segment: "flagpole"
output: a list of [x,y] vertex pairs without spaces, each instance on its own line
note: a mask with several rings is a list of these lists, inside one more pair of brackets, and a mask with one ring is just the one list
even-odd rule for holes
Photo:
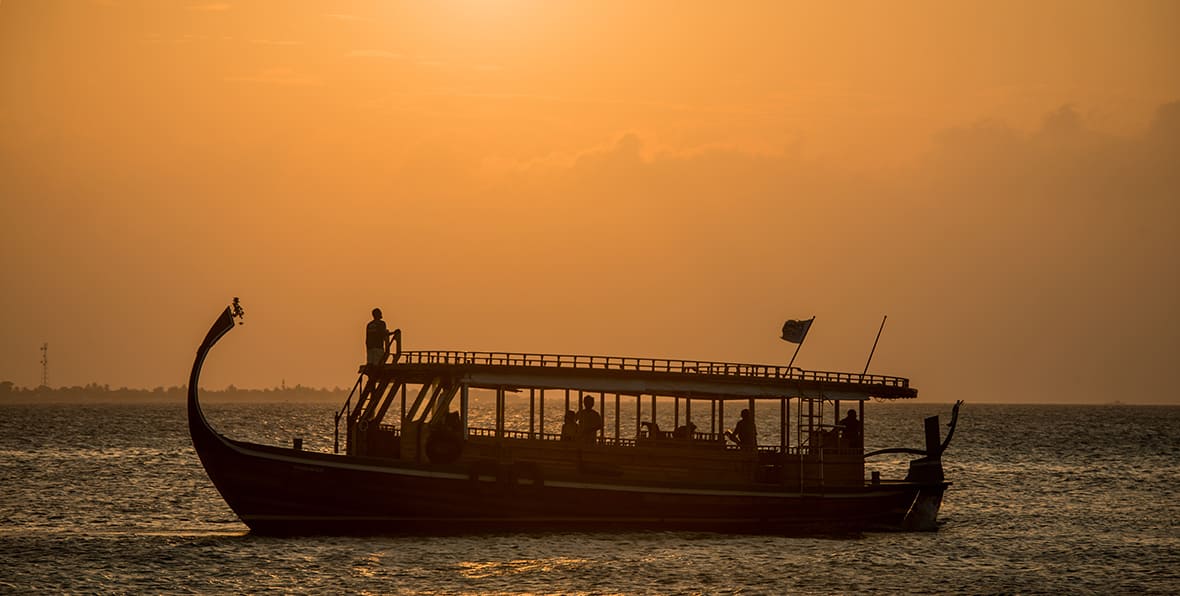
[[[790,369],[801,347],[803,342],[801,341],[797,346],[795,351],[788,365],[788,369]],[[804,339],[805,341],[805,336]]]
[[884,315],[877,335],[875,339],[863,372],[862,373],[862,377],[867,374],[867,370],[874,354],[880,337],[888,315]]

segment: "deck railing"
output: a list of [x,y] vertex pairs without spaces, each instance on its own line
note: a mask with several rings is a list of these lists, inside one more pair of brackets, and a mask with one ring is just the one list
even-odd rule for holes
[[908,378],[869,374],[805,370],[795,367],[703,361],[603,356],[489,352],[442,351],[409,351],[401,353],[398,364],[424,364],[506,366],[647,372],[662,372],[708,376],[730,376],[820,382],[835,382],[907,388],[909,384]]
[[[598,437],[593,444],[601,446],[635,447],[642,441],[645,445],[683,446],[717,447],[728,451],[742,451],[741,446],[722,440],[695,438],[691,441],[683,439],[651,439],[643,435],[634,438],[622,437]],[[828,455],[862,455],[864,451],[860,448],[849,448],[798,446],[787,447],[785,451],[782,447],[775,445],[758,445],[757,453],[768,455],[775,455],[785,453],[791,455],[817,455],[821,450]],[[504,429],[499,438],[513,440],[530,440],[562,442],[561,434],[510,430]],[[493,439],[497,438],[497,431],[493,428],[467,427],[467,436]],[[712,436],[701,432],[702,437]],[[571,446],[579,443],[570,442]]]

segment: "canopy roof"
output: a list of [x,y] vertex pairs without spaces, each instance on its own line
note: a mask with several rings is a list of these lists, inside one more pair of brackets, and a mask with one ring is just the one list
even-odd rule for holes
[[838,372],[810,371],[792,367],[749,364],[604,356],[442,351],[412,351],[399,354],[395,362],[378,366],[369,374],[422,384],[440,377],[475,388],[545,389],[568,389],[588,392],[633,395],[653,395],[711,399],[776,399],[802,397],[850,400],[916,398],[917,392],[904,377]]

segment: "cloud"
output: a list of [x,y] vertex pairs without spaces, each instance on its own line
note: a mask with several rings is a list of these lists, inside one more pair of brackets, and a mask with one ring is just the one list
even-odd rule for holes
[[1152,152],[1172,163],[1173,171],[1180,170],[1176,163],[1180,157],[1180,101],[1175,101],[1159,106],[1150,126],[1147,137],[1151,145]]
[[1071,104],[1066,104],[1047,114],[1043,119],[1042,134],[1058,137],[1070,137],[1079,134],[1083,129],[1082,118]]
[[231,10],[232,6],[228,3],[221,2],[219,3],[209,3],[193,5],[190,5],[186,8],[191,11],[208,12],[219,12]]
[[348,52],[347,56],[354,57],[374,58],[395,59],[400,59],[404,58],[403,54],[382,50],[361,49],[363,50],[355,50]]
[[323,82],[312,76],[299,73],[289,68],[273,68],[264,70],[254,75],[231,77],[225,80],[230,81],[255,83],[284,86],[320,86]]
[[294,46],[303,45],[303,42],[299,41],[278,40],[260,39],[250,39],[249,43],[257,45],[280,46]]
[[334,20],[354,22],[367,21],[372,19],[353,14],[339,13],[323,14],[323,17]]
[[983,209],[1019,203],[1063,205],[1088,200],[1123,204],[1159,194],[1170,186],[1180,163],[1180,101],[1160,105],[1150,127],[1142,134],[1123,137],[1102,133],[1092,129],[1074,107],[1067,104],[1044,115],[1039,129],[1024,132],[999,121],[985,120],[972,125],[945,130],[937,136],[935,148],[920,165],[927,179],[940,186],[942,200],[976,204]]
[[622,135],[613,145],[603,148],[595,148],[584,152],[578,156],[573,165],[572,169],[581,176],[600,177],[613,177],[628,172],[633,172],[644,166],[646,162],[642,153],[644,143],[638,134],[633,132]]

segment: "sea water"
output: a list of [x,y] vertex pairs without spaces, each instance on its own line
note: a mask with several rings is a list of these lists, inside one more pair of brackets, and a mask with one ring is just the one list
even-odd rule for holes
[[[1180,407],[1000,405],[966,404],[944,462],[950,486],[941,513],[942,528],[932,533],[875,533],[838,537],[789,537],[641,531],[618,533],[499,533],[491,535],[273,538],[252,535],[225,504],[205,474],[189,440],[183,402],[151,404],[0,405],[0,593],[501,593],[509,594],[856,593],[1180,593]],[[205,410],[214,426],[233,438],[284,445],[301,436],[306,450],[332,451],[334,403],[317,404],[209,404]],[[871,403],[866,406],[866,448],[923,447],[922,418],[939,413],[945,426],[951,408],[947,404]],[[904,475],[905,457],[874,464],[886,478]],[[763,428],[778,425],[778,412],[758,416]]]

